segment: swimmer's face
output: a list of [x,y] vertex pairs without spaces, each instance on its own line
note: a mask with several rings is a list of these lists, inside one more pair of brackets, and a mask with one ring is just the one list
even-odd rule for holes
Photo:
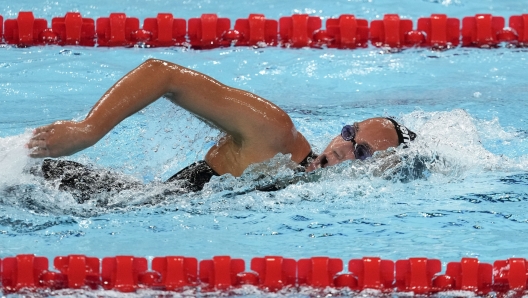
[[335,165],[343,161],[356,159],[355,149],[360,146],[367,150],[370,155],[377,151],[382,151],[392,147],[396,147],[399,145],[398,136],[394,125],[391,121],[384,118],[371,118],[355,124],[356,134],[354,138],[354,142],[344,140],[341,135],[336,136],[322,153],[307,167],[307,171],[312,171],[316,169]]

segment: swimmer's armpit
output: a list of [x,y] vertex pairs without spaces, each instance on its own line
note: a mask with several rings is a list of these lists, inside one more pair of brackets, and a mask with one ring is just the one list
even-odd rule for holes
[[168,100],[173,100],[175,96],[176,95],[172,92],[167,92],[169,93],[165,93],[163,96],[163,98],[170,99]]

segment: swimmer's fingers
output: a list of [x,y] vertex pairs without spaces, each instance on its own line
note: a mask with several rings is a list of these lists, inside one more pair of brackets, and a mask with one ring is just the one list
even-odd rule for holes
[[49,135],[49,133],[47,132],[39,132],[41,133],[34,134],[26,144],[27,149],[31,149],[35,147],[39,144],[40,141],[44,141],[44,142],[48,139]]
[[48,126],[44,126],[36,128],[33,132],[33,136],[39,135],[39,134],[43,133],[48,132],[52,129],[52,125],[46,125]]
[[47,147],[46,140],[44,139],[34,139],[32,138],[27,144],[27,146],[26,146],[28,149],[41,148]]
[[47,157],[50,156],[50,153],[45,140],[30,140],[30,142],[28,142],[27,146],[29,150],[29,156],[35,158],[43,157]]
[[36,148],[38,149],[30,150],[29,156],[33,158],[42,158],[49,157],[50,155],[49,150],[46,148]]
[[30,141],[33,140],[44,140],[48,138],[49,136],[49,131],[43,131],[39,132],[34,132],[32,137],[31,137]]
[[45,157],[49,156],[49,150],[47,144],[47,140],[49,136],[49,131],[42,129],[36,129],[33,135],[29,141],[26,146],[29,150],[29,156],[37,158],[40,157]]

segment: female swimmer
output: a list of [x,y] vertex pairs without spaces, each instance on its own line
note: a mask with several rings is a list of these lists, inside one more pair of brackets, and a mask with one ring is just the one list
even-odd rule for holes
[[[206,75],[170,62],[154,59],[149,59],[120,79],[106,92],[82,121],[60,121],[36,129],[27,145],[30,150],[30,156],[35,158],[67,156],[94,145],[114,127],[122,121],[161,97],[166,97],[172,102],[222,131],[226,134],[208,151],[203,160],[189,166],[172,177],[167,181],[186,180],[191,184],[193,190],[199,190],[213,176],[229,173],[239,177],[249,165],[269,160],[278,153],[291,154],[291,159],[309,171],[334,165],[347,160],[368,158],[375,152],[408,143],[416,137],[414,133],[390,118],[372,118],[343,127],[341,134],[332,139],[324,151],[318,156],[314,155],[310,145],[303,135],[298,131],[285,111],[269,101],[249,92],[227,86]],[[44,172],[58,169],[60,163],[49,160],[43,165]]]

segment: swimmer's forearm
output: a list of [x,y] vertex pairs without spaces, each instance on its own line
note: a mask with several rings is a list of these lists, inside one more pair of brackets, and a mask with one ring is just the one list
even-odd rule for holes
[[110,88],[96,104],[83,122],[90,131],[89,136],[94,144],[125,118],[141,110],[162,96],[167,95],[174,103],[187,110],[234,137],[238,143],[256,136],[260,139],[273,138],[283,135],[290,139],[293,126],[291,120],[285,112],[272,103],[249,92],[226,86],[218,81],[202,73],[165,61],[153,59],[149,59],[126,75]]
[[94,106],[85,119],[79,122],[56,123],[37,129],[27,147],[34,151],[31,157],[62,156],[72,154],[95,144],[114,127],[126,118],[141,110],[165,94],[176,104],[229,134],[236,144],[250,143],[256,147],[263,146],[280,148],[281,152],[288,149],[283,149],[293,144],[291,139],[295,137],[296,131],[290,118],[285,112],[272,103],[249,92],[229,87],[202,73],[165,61],[150,59],[127,74],[109,89]]
[[164,72],[154,60],[148,60],[130,72],[113,85],[101,98],[94,106],[86,118],[82,123],[89,129],[93,144],[100,139],[114,127],[126,118],[141,110],[165,94],[167,90],[168,74]]
[[228,87],[208,76],[193,70],[165,61],[153,59],[149,59],[123,77],[106,92],[94,106],[84,121],[84,125],[90,129],[93,139],[96,143],[100,139],[114,127],[126,118],[141,110],[162,96],[167,95],[176,104],[224,130],[236,135],[235,127],[240,127],[229,113],[234,113],[242,107],[246,108],[245,104],[239,104],[248,96],[242,91]]

